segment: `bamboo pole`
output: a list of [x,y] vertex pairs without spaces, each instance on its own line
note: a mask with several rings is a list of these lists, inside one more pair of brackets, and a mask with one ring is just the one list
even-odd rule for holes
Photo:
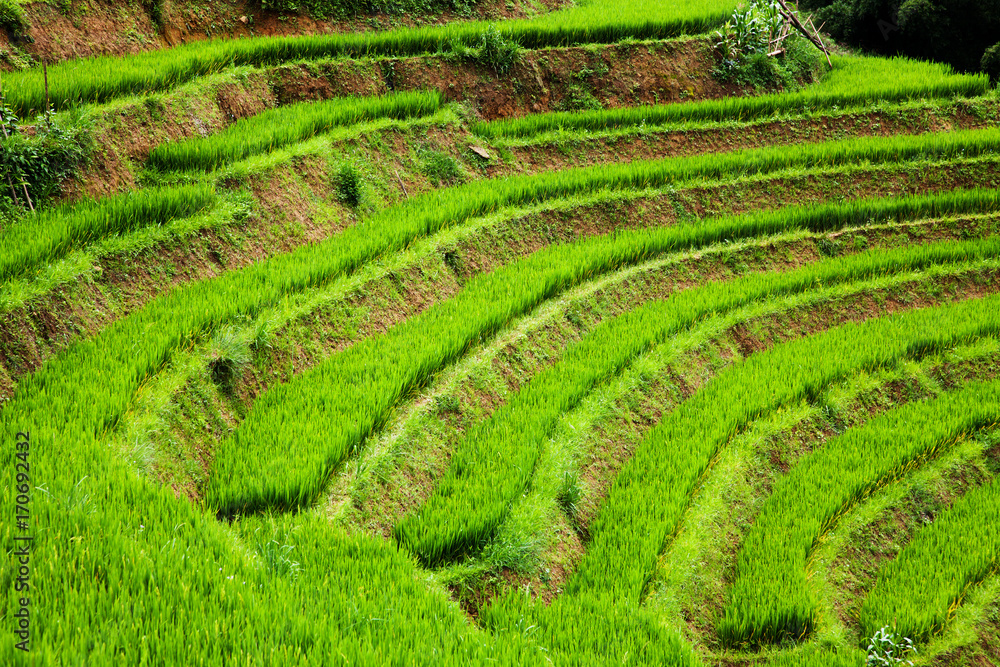
[[777,0],[779,4],[783,9],[782,14],[788,20],[808,39],[818,48],[824,53],[831,69],[833,68],[832,62],[828,50],[819,38],[810,33],[788,6],[785,0]]

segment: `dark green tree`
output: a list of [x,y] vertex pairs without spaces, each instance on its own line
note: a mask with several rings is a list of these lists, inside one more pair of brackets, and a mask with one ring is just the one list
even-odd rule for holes
[[981,69],[991,77],[991,81],[995,84],[1000,82],[1000,41],[988,49],[985,53],[981,62]]
[[992,46],[1000,35],[1000,0],[800,0],[800,9],[816,12],[817,22],[825,22],[827,31],[837,39],[873,52],[890,55],[895,54],[946,62],[963,71],[982,70],[986,50]]

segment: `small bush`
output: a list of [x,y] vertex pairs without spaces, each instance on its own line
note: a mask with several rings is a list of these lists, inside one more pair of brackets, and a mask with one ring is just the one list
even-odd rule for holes
[[821,238],[817,244],[817,248],[821,255],[828,257],[834,257],[838,256],[843,252],[844,248],[843,243],[827,238]]
[[553,106],[556,111],[577,111],[600,110],[604,108],[603,104],[597,99],[586,85],[576,84],[571,84],[567,89],[566,95]]
[[434,186],[438,187],[441,183],[451,184],[464,178],[464,174],[460,165],[456,159],[440,151],[428,150],[422,157],[422,172],[430,179]]
[[449,413],[458,414],[461,412],[461,404],[457,396],[451,395],[444,395],[435,398],[435,412],[440,415]]
[[819,51],[798,34],[791,34],[783,43],[784,53],[779,56],[768,56],[771,40],[777,36],[782,23],[777,4],[772,0],[753,0],[748,5],[735,11],[731,19],[714,35],[717,40],[715,46],[719,63],[713,74],[720,80],[762,88],[780,87],[793,90],[801,82],[809,82],[816,78],[821,66]]
[[336,185],[338,193],[338,198],[344,203],[353,208],[357,208],[361,203],[363,198],[363,185],[362,176],[359,169],[352,163],[349,162],[342,165],[336,175]]
[[906,657],[910,654],[916,655],[917,651],[910,638],[898,638],[895,634],[888,631],[888,627],[882,627],[869,641],[867,649],[867,667],[880,667],[902,665],[913,665],[912,661]]
[[994,85],[1000,83],[1000,42],[999,42],[986,50],[981,61],[981,68],[983,72],[987,74]]
[[[0,94],[0,123],[8,136],[5,140],[0,132],[0,188],[9,201],[0,203],[0,209],[8,206],[13,202],[27,209],[22,190],[26,187],[32,200],[36,205],[57,194],[63,181],[74,174],[88,159],[91,146],[90,136],[79,121],[58,122],[54,113],[50,111],[37,117],[35,136],[27,136],[20,133],[20,120],[6,104]],[[9,186],[12,182],[15,186],[12,193]]]
[[475,58],[480,64],[491,68],[502,75],[510,71],[522,56],[522,47],[515,40],[505,37],[495,25],[490,25],[482,34]]
[[0,27],[7,31],[10,35],[17,36],[23,35],[30,26],[24,13],[19,3],[15,0],[0,0]]
[[250,354],[247,344],[235,329],[225,328],[214,334],[208,353],[208,365],[213,383],[223,389],[228,390],[232,388],[242,369],[250,360]]

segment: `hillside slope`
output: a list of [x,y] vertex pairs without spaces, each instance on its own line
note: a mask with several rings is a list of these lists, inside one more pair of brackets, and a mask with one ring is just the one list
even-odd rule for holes
[[[995,530],[1000,466],[1000,97],[985,75],[961,75],[938,63],[859,56],[834,45],[829,60],[800,34],[779,38],[782,18],[764,3],[738,9],[731,0],[462,3],[111,3],[17,3],[21,23],[7,25],[0,172],[0,417],[3,471],[0,534],[11,565],[0,570],[0,657],[4,664],[418,664],[865,665],[879,649],[924,665],[1000,665],[1000,534]],[[739,32],[745,19],[769,30]]]

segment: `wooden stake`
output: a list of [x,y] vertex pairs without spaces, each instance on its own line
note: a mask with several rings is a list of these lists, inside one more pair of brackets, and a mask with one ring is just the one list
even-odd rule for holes
[[399,171],[394,171],[395,174],[404,194],[406,198],[410,198],[404,184],[398,172]]
[[830,58],[829,53],[823,42],[820,34],[820,30],[816,28],[812,20],[812,16],[810,16],[808,20],[810,25],[814,31],[821,47],[827,58],[829,64],[832,70],[832,62]]
[[47,112],[51,107],[49,95],[49,87],[47,75],[47,67],[45,62],[43,61],[42,65],[43,67],[43,71],[44,85],[46,101],[46,107],[45,111]]
[[824,53],[831,69],[833,68],[832,61],[830,58],[828,50],[819,38],[810,33],[788,6],[784,0],[777,0],[782,9],[782,15],[795,26],[797,30],[801,33]]
[[20,206],[20,201],[16,193],[16,189],[13,184],[13,182],[9,174],[7,176],[9,185],[11,189],[12,194],[16,206]]
[[29,208],[32,212],[35,212],[31,199],[29,195],[26,183],[22,178],[21,184],[24,192],[25,197],[27,201]]

